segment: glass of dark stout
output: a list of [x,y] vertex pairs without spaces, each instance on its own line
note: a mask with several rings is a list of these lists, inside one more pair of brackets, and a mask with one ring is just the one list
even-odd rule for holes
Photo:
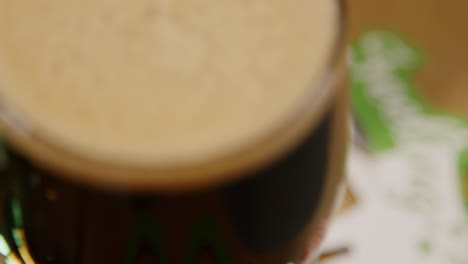
[[316,259],[319,246],[336,206],[337,195],[343,188],[347,130],[348,98],[345,84],[344,35],[344,6],[340,0],[247,1],[234,2],[134,1],[76,1],[0,0],[0,66],[0,129],[3,140],[0,156],[0,254],[6,263],[22,264],[45,263],[81,264],[106,263],[244,263],[259,264],[310,263]]

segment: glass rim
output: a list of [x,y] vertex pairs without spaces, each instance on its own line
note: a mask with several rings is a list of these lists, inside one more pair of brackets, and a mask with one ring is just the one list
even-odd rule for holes
[[[333,96],[337,91],[333,84],[340,76],[339,70],[341,62],[344,56],[346,36],[346,9],[345,0],[334,0],[337,5],[337,29],[334,34],[333,44],[330,48],[327,63],[323,66],[319,81],[314,82],[295,109],[283,120],[261,137],[252,142],[247,142],[229,152],[209,159],[196,161],[192,163],[183,162],[179,163],[146,165],[88,158],[66,146],[59,144],[39,130],[22,128],[22,124],[26,119],[13,114],[11,104],[0,99],[0,130],[7,141],[22,154],[51,171],[56,172],[65,178],[81,183],[133,191],[166,191],[176,191],[188,189],[197,189],[220,184],[227,181],[239,178],[251,171],[272,162],[291,149],[305,138],[314,128],[330,106]],[[292,131],[290,136],[283,136],[284,132],[295,127],[297,131]],[[276,142],[274,147],[268,146],[271,142]],[[153,176],[158,173],[158,177]]]

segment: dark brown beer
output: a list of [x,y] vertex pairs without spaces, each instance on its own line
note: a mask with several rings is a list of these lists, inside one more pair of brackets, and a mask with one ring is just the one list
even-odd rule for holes
[[[342,16],[339,1],[317,0],[226,2],[208,0],[196,4],[189,1],[137,1],[131,4],[115,1],[47,2],[24,0],[0,0],[0,80],[0,126],[4,139],[0,201],[0,252],[9,263],[271,263],[301,263],[313,257],[333,211],[335,197],[342,183],[346,130],[347,97],[341,77],[343,73]],[[20,12],[28,22],[18,19]]]

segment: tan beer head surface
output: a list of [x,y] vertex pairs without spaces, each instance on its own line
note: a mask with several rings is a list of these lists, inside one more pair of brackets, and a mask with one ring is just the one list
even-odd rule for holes
[[123,161],[141,164],[162,163],[182,163],[186,161],[205,160],[232,151],[265,135],[287,119],[321,81],[334,44],[339,26],[337,1],[323,0],[132,0],[0,0],[0,95],[3,103],[15,110],[34,131],[51,139],[56,145],[79,155],[106,161]]

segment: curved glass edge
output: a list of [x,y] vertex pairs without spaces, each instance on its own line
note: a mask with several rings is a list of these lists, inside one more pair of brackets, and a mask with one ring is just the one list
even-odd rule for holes
[[[69,166],[70,172],[72,167],[85,167],[96,168],[96,175],[106,170],[110,174],[114,174],[116,170],[125,171],[129,175],[141,175],[146,179],[151,171],[155,172],[162,171],[167,172],[170,174],[175,171],[174,175],[183,174],[188,174],[189,171],[196,171],[201,167],[205,171],[211,171],[206,169],[213,164],[229,164],[231,160],[236,160],[260,146],[267,144],[265,142],[274,142],[274,139],[281,136],[293,124],[298,123],[317,112],[320,112],[320,108],[324,108],[335,91],[331,83],[337,78],[336,73],[339,63],[343,56],[346,37],[346,13],[345,0],[335,0],[337,5],[337,28],[335,36],[334,47],[330,47],[330,55],[329,62],[324,67],[323,80],[313,84],[314,87],[319,86],[319,88],[314,89],[310,89],[310,94],[304,96],[304,102],[299,105],[296,111],[292,112],[290,117],[256,142],[250,142],[249,144],[240,146],[232,152],[206,161],[201,161],[194,164],[173,164],[167,165],[155,164],[150,167],[143,167],[139,165],[118,163],[108,161],[92,160],[77,153],[73,153],[56,144],[45,135],[41,134],[30,127],[17,115],[12,115],[13,111],[8,111],[6,104],[0,105],[0,121],[4,123],[2,127],[6,130],[9,137],[16,137],[18,133],[21,138],[25,139],[22,143],[21,148],[27,152],[28,145],[32,142],[37,142],[35,146],[29,146],[31,148],[36,148],[36,151],[30,150],[29,154],[32,156],[37,155],[38,150],[47,150],[57,156],[66,157],[67,162],[63,162],[64,166]],[[286,146],[277,149],[275,155],[285,152]],[[54,161],[49,161],[51,167],[58,166]],[[23,140],[15,138],[15,144]],[[254,167],[250,163],[245,167]],[[178,170],[178,168],[185,168]]]

